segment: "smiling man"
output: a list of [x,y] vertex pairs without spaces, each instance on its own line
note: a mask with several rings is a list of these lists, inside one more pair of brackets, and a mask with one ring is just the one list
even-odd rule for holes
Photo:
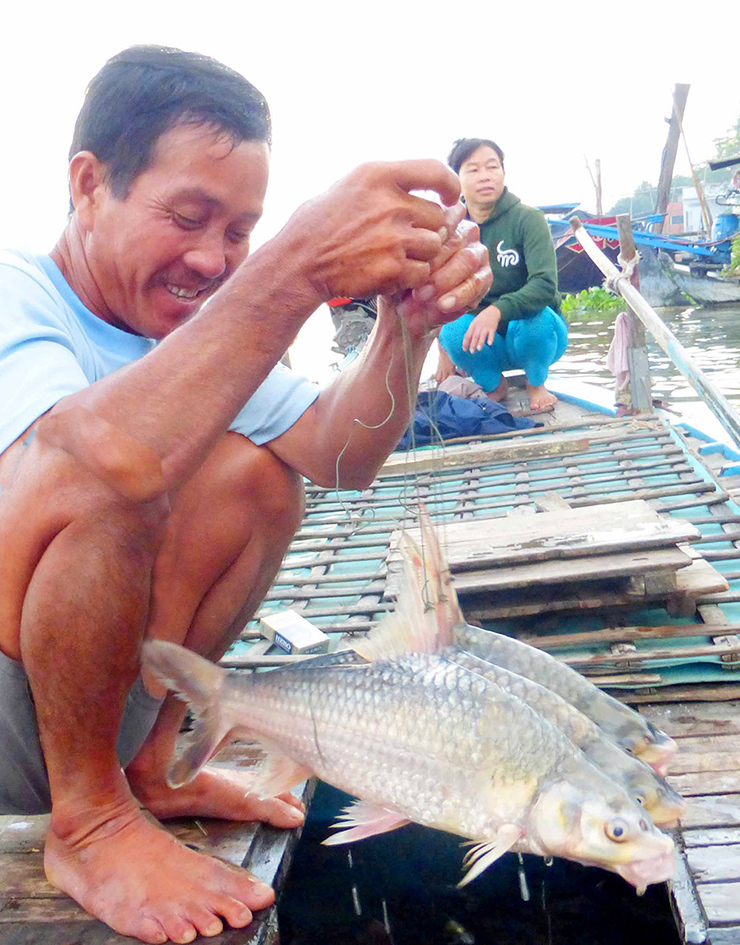
[[[138,670],[144,636],[177,642],[215,660],[223,654],[263,598],[302,516],[303,475],[322,485],[367,485],[408,424],[409,398],[438,325],[474,307],[490,285],[491,273],[475,226],[464,222],[456,176],[435,160],[365,165],[297,211],[278,236],[248,258],[250,234],[262,211],[268,173],[271,122],[265,100],[244,78],[209,58],[160,47],[133,47],[110,60],[91,83],[75,130],[69,174],[72,209],[67,227],[51,254],[0,253],[0,736],[0,813],[51,813],[44,863],[49,880],[118,931],[147,942],[184,941],[250,923],[252,910],[272,903],[273,892],[254,878],[180,845],[148,817],[210,816],[296,826],[304,817],[290,795],[260,800],[235,775],[207,767],[190,785],[173,791],[164,779],[184,710]],[[277,364],[308,316],[329,297],[381,294],[376,330],[362,357],[324,392]],[[410,191],[435,190],[447,209]]]
[[531,413],[552,409],[557,398],[544,387],[550,365],[561,357],[567,346],[567,327],[560,314],[560,299],[557,289],[557,263],[549,228],[540,210],[523,205],[505,186],[504,154],[491,139],[463,138],[455,142],[448,158],[448,164],[459,176],[469,218],[480,225],[482,242],[488,247],[494,279],[491,289],[475,309],[443,327],[440,336],[440,357],[436,376],[439,383],[460,368],[477,382],[490,399],[501,401],[507,396],[507,383],[501,372],[517,368],[524,369]]

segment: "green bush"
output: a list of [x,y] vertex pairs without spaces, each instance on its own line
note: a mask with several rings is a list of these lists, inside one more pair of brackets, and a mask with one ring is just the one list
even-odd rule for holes
[[625,303],[620,297],[601,287],[592,287],[575,294],[567,294],[562,297],[562,313],[566,321],[579,319],[586,320],[591,316],[597,315],[614,314],[625,308]]
[[740,228],[736,233],[733,239],[731,251],[731,258],[730,269],[735,274],[740,275]]

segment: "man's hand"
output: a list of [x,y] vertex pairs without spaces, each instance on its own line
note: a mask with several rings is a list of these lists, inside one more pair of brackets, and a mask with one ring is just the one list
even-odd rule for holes
[[473,352],[481,351],[484,346],[493,344],[498,326],[501,318],[501,312],[495,305],[491,305],[481,311],[474,319],[470,325],[463,339],[463,350]]
[[299,207],[281,234],[289,250],[305,262],[304,272],[323,301],[339,295],[360,298],[378,294],[396,294],[421,285],[429,279],[433,263],[441,253],[457,223],[450,227],[445,209],[437,203],[411,194],[413,190],[435,191],[448,207],[456,204],[459,196],[459,181],[451,170],[437,160],[414,160],[390,163],[371,163],[360,166],[325,193]]
[[431,275],[425,284],[395,299],[396,310],[411,334],[419,337],[473,309],[493,284],[487,248],[479,242],[479,230],[476,224],[469,220],[462,219],[465,211],[463,204],[446,210],[447,227],[451,234],[431,264]]

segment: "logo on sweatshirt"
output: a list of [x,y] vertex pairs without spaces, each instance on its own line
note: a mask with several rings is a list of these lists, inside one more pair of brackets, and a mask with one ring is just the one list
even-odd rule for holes
[[512,248],[510,249],[503,248],[503,239],[497,245],[497,259],[499,264],[505,268],[518,265],[520,258],[518,251]]

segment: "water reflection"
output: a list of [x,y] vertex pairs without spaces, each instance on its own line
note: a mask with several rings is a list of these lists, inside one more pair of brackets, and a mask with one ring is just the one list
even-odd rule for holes
[[[659,314],[669,328],[710,379],[734,406],[740,407],[740,304],[702,308],[662,309]],[[613,327],[616,316],[600,316],[584,321],[573,320],[570,325],[568,351],[550,372],[553,378],[575,377],[581,381],[613,388],[613,378],[606,368],[606,355],[613,336]],[[653,378],[654,396],[675,403],[695,402],[700,399],[656,343],[650,344],[650,365]]]

